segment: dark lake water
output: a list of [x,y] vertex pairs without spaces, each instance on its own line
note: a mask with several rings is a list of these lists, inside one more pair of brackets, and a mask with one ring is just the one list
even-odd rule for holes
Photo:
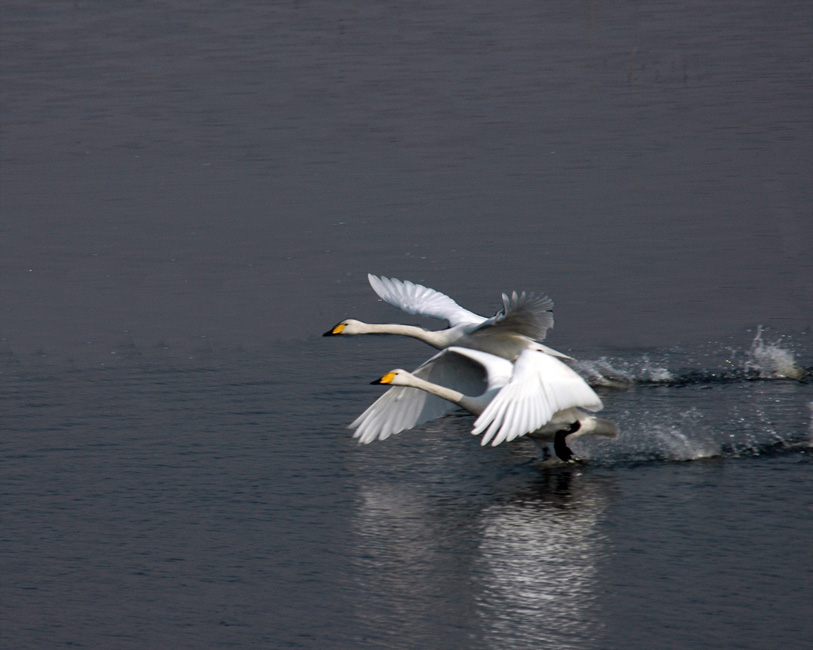
[[[810,373],[813,363],[813,6],[808,2],[508,3],[164,2],[6,2],[0,8],[0,548],[0,646],[11,648],[343,648],[602,649],[803,647],[813,636],[813,396]],[[368,383],[394,367],[417,367],[432,351],[418,342],[385,338],[323,339],[320,334],[341,319],[418,322],[378,301],[365,280],[368,271],[425,283],[484,316],[495,312],[503,290],[544,291],[555,300],[556,326],[546,342],[578,359],[575,367],[597,388],[621,433],[616,441],[577,440],[582,465],[545,468],[528,440],[486,449],[470,433],[472,417],[458,413],[371,445],[357,446],[346,427],[382,390]]]

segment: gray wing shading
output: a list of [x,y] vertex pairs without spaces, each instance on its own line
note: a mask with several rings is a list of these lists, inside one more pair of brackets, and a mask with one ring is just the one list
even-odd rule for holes
[[544,294],[522,293],[513,292],[510,296],[506,294],[502,294],[503,308],[493,317],[488,319],[470,335],[476,336],[481,335],[519,334],[536,341],[544,340],[548,330],[554,327],[553,306],[553,300]]
[[[375,440],[383,440],[396,433],[419,425],[446,414],[458,408],[455,404],[416,388],[401,386],[394,386],[389,389],[354,421],[348,427],[354,430],[353,437],[366,445]],[[454,389],[466,395],[481,395],[487,388],[487,374],[484,367],[472,359],[447,350],[443,350],[416,369],[413,374],[427,381]]]
[[477,324],[487,320],[483,317],[463,308],[447,295],[433,289],[412,282],[368,274],[368,279],[371,286],[380,298],[389,304],[408,313],[445,320],[452,326],[466,323]]

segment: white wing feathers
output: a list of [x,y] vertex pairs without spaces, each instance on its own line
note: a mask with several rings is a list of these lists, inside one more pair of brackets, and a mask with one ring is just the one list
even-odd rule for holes
[[457,405],[418,389],[402,386],[394,386],[387,391],[357,418],[348,428],[355,429],[353,437],[366,445],[378,439],[383,440],[391,435],[437,418],[455,409]]
[[558,411],[578,407],[593,411],[601,410],[603,405],[599,397],[578,374],[556,358],[539,351],[526,350],[517,359],[511,379],[497,394],[476,421],[472,434],[484,433],[481,443],[496,445],[534,431],[547,424]]
[[408,313],[445,320],[453,327],[460,324],[479,324],[487,319],[463,308],[447,295],[419,284],[368,274],[368,279],[372,288],[380,298],[389,304]]
[[[391,435],[437,418],[458,408],[456,404],[416,388],[401,386],[392,386],[348,427],[355,430],[353,437],[366,444],[378,439],[383,440]],[[467,395],[480,395],[488,389],[488,374],[481,361],[484,353],[456,348],[446,348],[425,362],[412,373],[420,378],[453,389]]]

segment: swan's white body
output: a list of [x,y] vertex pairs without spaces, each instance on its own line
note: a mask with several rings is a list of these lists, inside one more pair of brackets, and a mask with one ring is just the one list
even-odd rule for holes
[[596,418],[580,410],[598,411],[604,407],[601,400],[580,376],[556,358],[537,350],[527,350],[521,353],[515,364],[503,358],[477,350],[452,346],[435,355],[412,373],[400,369],[392,371],[376,382],[394,386],[349,426],[355,430],[354,437],[365,443],[383,439],[449,412],[457,405],[478,416],[472,434],[485,432],[481,443],[496,445],[530,433],[536,439],[552,441],[563,426],[573,426],[571,436],[590,434],[614,436],[618,430],[612,422]]
[[342,321],[324,335],[394,334],[415,338],[439,349],[455,346],[481,350],[514,362],[525,349],[538,350],[562,359],[570,359],[570,357],[541,344],[554,322],[552,313],[553,301],[546,295],[521,294],[502,295],[503,307],[494,317],[486,318],[461,307],[447,295],[419,284],[367,274],[370,284],[381,299],[407,313],[446,320],[450,326],[443,330],[428,330],[416,326],[397,324],[371,324],[353,319]]

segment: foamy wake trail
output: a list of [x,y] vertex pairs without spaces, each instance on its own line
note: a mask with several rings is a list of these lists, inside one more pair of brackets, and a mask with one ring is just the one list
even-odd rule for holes
[[771,343],[764,340],[764,329],[760,326],[748,349],[738,349],[723,345],[703,352],[682,350],[678,348],[654,354],[659,359],[655,361],[649,353],[630,359],[611,358],[606,356],[593,360],[576,361],[574,367],[591,385],[622,389],[637,384],[671,385],[741,381],[760,379],[784,379],[801,380],[811,376],[811,370],[799,364],[794,353],[781,337]]
[[769,340],[761,326],[748,345],[733,346],[719,343],[689,349],[677,348],[624,357],[604,357],[574,363],[574,368],[592,385],[599,388],[606,407],[602,415],[616,422],[621,430],[617,440],[592,440],[586,437],[572,443],[577,455],[599,463],[619,463],[646,461],[687,461],[718,457],[746,457],[813,448],[813,401],[809,400],[808,386],[813,380],[813,368],[807,368],[796,359],[809,357],[801,343],[784,337]]
[[576,369],[592,386],[603,386],[615,388],[625,388],[637,383],[653,384],[674,382],[675,378],[671,372],[661,364],[653,363],[647,354],[638,359],[628,360],[610,359],[606,357],[602,357],[596,360],[576,361]]

